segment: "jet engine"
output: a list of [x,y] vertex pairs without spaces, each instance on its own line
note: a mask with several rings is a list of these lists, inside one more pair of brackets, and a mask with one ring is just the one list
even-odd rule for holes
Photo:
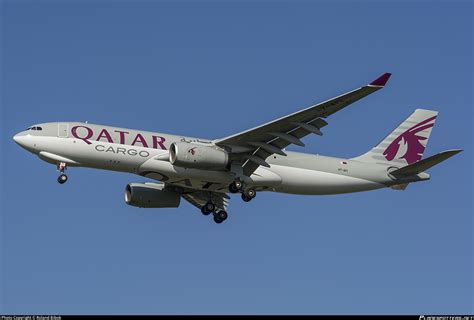
[[169,190],[165,190],[163,185],[153,184],[131,183],[126,186],[125,191],[125,202],[129,205],[144,208],[174,208],[179,207],[180,201],[180,194],[176,192]]
[[216,170],[225,169],[229,162],[229,157],[226,151],[216,146],[210,146],[183,142],[171,143],[169,151],[170,158],[169,159],[171,164],[182,167],[189,168]]

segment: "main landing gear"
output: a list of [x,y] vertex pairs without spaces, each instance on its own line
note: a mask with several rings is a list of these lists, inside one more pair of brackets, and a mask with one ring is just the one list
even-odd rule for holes
[[66,163],[62,162],[59,164],[58,165],[58,169],[60,173],[60,174],[57,180],[59,184],[64,184],[68,179],[67,175],[64,173],[67,168],[67,167]]
[[214,211],[215,211],[215,207],[214,203],[210,202],[207,202],[201,209],[202,214],[207,216],[208,215]]
[[234,194],[240,192],[241,192],[242,188],[243,188],[243,184],[241,180],[239,179],[235,179],[229,186],[229,192]]
[[219,224],[226,220],[228,216],[227,212],[223,210],[219,211],[214,213],[214,222],[218,224]]
[[228,217],[227,211],[221,210],[216,211],[216,207],[214,203],[209,201],[203,206],[202,206],[201,210],[202,214],[206,216],[212,213],[213,213],[213,218],[215,223],[219,224],[225,221]]
[[256,193],[255,189],[251,188],[244,190],[241,195],[243,201],[248,202],[252,200],[256,195]]
[[232,193],[241,193],[242,200],[246,202],[248,202],[252,200],[256,195],[256,190],[252,188],[245,188],[243,182],[239,179],[235,179],[229,186],[229,192]]

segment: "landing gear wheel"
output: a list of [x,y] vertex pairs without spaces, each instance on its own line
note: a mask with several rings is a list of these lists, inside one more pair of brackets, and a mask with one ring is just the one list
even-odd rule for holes
[[256,196],[256,192],[255,189],[251,188],[246,190],[243,192],[243,196],[244,195],[248,198],[252,199]]
[[239,191],[236,187],[234,183],[231,183],[229,186],[229,192],[235,194],[239,192]]
[[214,222],[218,224],[222,223],[223,222],[227,219],[228,215],[226,211],[222,210],[221,211],[214,213]]
[[239,180],[237,179],[229,185],[229,192],[232,193],[237,193],[242,189],[243,185],[243,183]]
[[202,206],[201,209],[202,214],[206,216],[210,214],[211,212],[212,211],[208,211],[206,206]]
[[60,162],[57,166],[57,168],[60,173],[60,174],[57,180],[60,184],[64,184],[68,179],[67,175],[65,174],[64,173],[67,168],[67,164],[63,162]]
[[64,184],[68,179],[67,175],[63,174],[59,175],[59,176],[57,180],[60,184]]
[[243,186],[243,183],[238,179],[234,181],[234,184],[237,190],[241,190]]
[[252,200],[253,199],[247,196],[243,193],[242,192],[241,197],[244,202],[248,202]]
[[204,215],[208,215],[212,212],[215,211],[215,207],[214,203],[210,202],[207,202],[201,209],[201,211]]

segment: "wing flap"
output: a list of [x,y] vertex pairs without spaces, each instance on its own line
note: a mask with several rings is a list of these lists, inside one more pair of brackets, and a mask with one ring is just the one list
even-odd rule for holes
[[209,192],[197,190],[192,191],[187,191],[182,193],[181,196],[187,201],[199,209],[203,206],[210,200],[215,204],[217,209],[226,211],[229,204],[230,197],[226,193]]
[[[278,138],[273,140],[267,144],[275,148],[282,150],[292,143],[280,138]],[[259,165],[254,162],[248,161],[243,164],[243,173],[248,176],[249,176],[257,169]],[[298,139],[300,139],[311,133],[311,132],[301,126],[292,131],[291,130],[291,135]],[[255,155],[262,159],[265,159],[272,155],[276,153],[261,147],[255,150],[254,156]],[[324,120],[320,118],[313,120],[307,124],[319,129],[320,129],[329,124]]]

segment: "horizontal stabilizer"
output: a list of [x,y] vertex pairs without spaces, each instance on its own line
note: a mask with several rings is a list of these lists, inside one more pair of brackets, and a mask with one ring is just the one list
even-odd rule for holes
[[401,168],[391,172],[392,175],[397,176],[406,176],[415,175],[424,171],[440,163],[464,150],[457,149],[455,150],[451,150],[445,151],[421,160],[417,162]]

